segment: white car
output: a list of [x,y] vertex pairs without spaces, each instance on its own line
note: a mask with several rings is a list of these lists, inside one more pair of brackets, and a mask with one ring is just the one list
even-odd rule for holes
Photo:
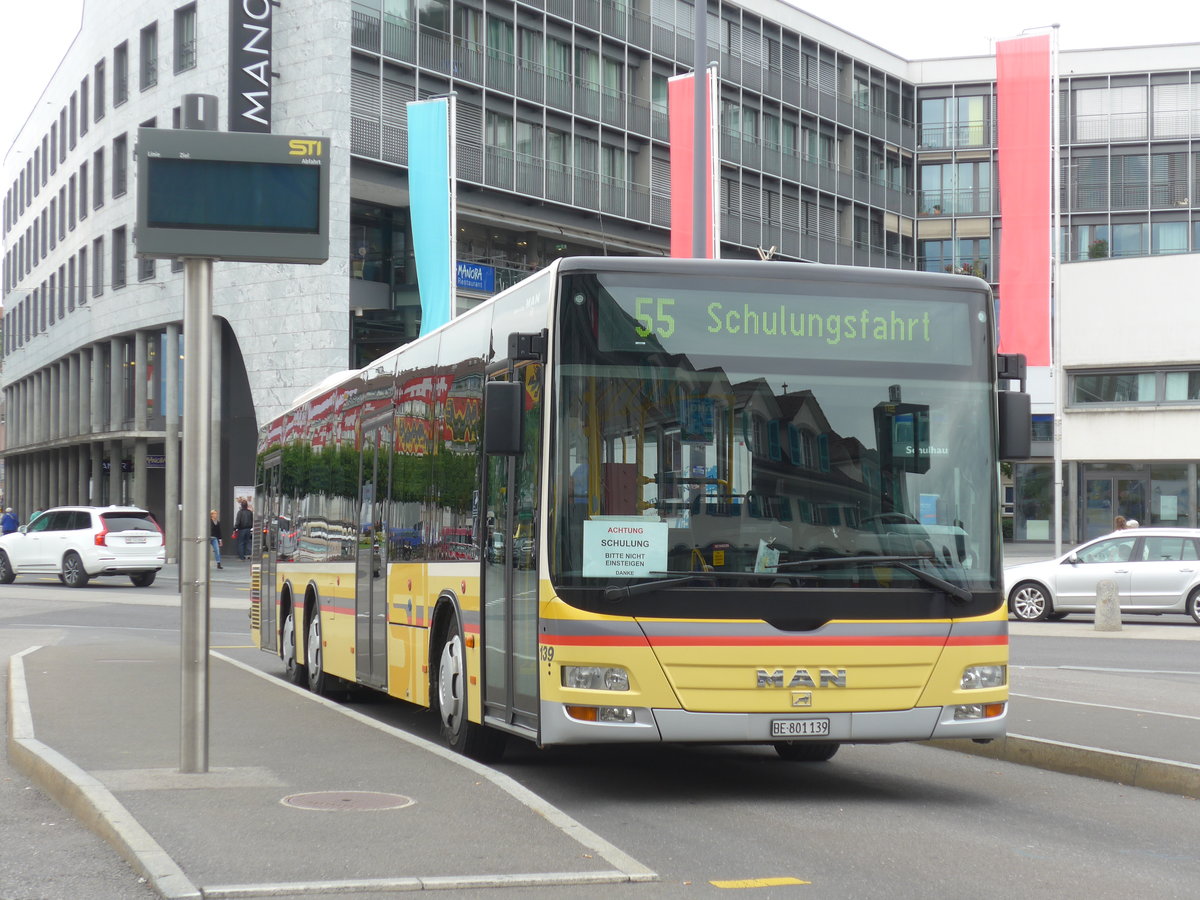
[[96,507],[74,506],[53,508],[40,513],[17,531],[0,537],[0,584],[11,584],[19,574],[54,574],[69,587],[84,587],[93,576],[127,575],[135,587],[150,586],[165,562],[163,531],[149,512],[133,507]]
[[1115,582],[1121,612],[1142,614],[1187,613],[1200,624],[1200,529],[1168,528],[1134,528],[1117,532],[1092,540],[1055,559],[1007,567],[1004,572],[1004,585],[1011,615],[1022,621],[1057,619],[1074,612],[1094,613],[1099,583],[1105,579]]

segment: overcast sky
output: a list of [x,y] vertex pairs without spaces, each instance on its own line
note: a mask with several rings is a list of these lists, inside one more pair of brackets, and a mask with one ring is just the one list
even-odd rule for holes
[[[1000,0],[981,3],[968,0],[792,0],[794,5],[901,56],[912,59],[991,53],[994,40],[1018,35],[1022,30],[1059,23],[1060,46],[1065,49],[1164,43],[1200,42],[1200,6],[1192,0],[1142,0],[1131,6],[1108,5],[1100,0]],[[0,153],[6,153],[79,28],[83,0],[0,0],[0,82],[4,92],[0,107]],[[117,6],[123,0],[89,0],[89,4]],[[225,3],[201,0],[201,6],[223,10]],[[55,97],[54,101],[60,108],[64,98]]]

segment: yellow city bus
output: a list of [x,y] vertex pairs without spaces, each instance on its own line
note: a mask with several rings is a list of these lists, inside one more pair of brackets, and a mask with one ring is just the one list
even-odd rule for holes
[[260,432],[252,628],[256,645],[280,657],[290,680],[322,693],[363,685],[436,711],[448,746],[478,758],[497,758],[510,735],[544,746],[604,742],[717,742],[773,745],[784,759],[828,760],[842,743],[997,738],[1006,730],[1008,637],[1002,582],[998,459],[1028,447],[1028,395],[1000,388],[1017,371],[1015,358],[996,354],[993,299],[985,282],[963,276],[770,262],[581,257],[562,259],[433,332],[310,392]]

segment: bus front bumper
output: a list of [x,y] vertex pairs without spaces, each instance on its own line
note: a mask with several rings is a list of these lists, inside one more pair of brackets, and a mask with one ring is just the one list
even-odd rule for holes
[[[1006,732],[1007,703],[1000,715],[990,718],[955,719],[958,706],[928,707],[894,711],[842,712],[800,715],[784,713],[709,713],[672,709],[631,708],[628,714],[631,720],[620,722],[583,720],[569,713],[566,704],[544,701],[541,705],[541,744],[546,746],[560,744],[667,742],[692,743],[771,743],[794,740],[808,740],[850,743],[875,743],[953,739],[989,740],[1003,737]],[[804,736],[772,736],[772,722],[810,722],[828,719],[828,731]]]

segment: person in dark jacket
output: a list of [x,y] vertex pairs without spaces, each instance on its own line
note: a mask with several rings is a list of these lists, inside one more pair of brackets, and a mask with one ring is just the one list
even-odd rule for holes
[[11,507],[8,507],[0,519],[0,531],[4,534],[9,534],[17,531],[19,527],[19,519],[13,511]]
[[249,558],[251,553],[251,544],[253,532],[253,514],[249,507],[248,501],[243,499],[234,521],[234,533],[237,543],[239,558],[244,560]]
[[218,570],[223,568],[221,560],[222,532],[221,525],[216,509],[210,511],[210,540]]

